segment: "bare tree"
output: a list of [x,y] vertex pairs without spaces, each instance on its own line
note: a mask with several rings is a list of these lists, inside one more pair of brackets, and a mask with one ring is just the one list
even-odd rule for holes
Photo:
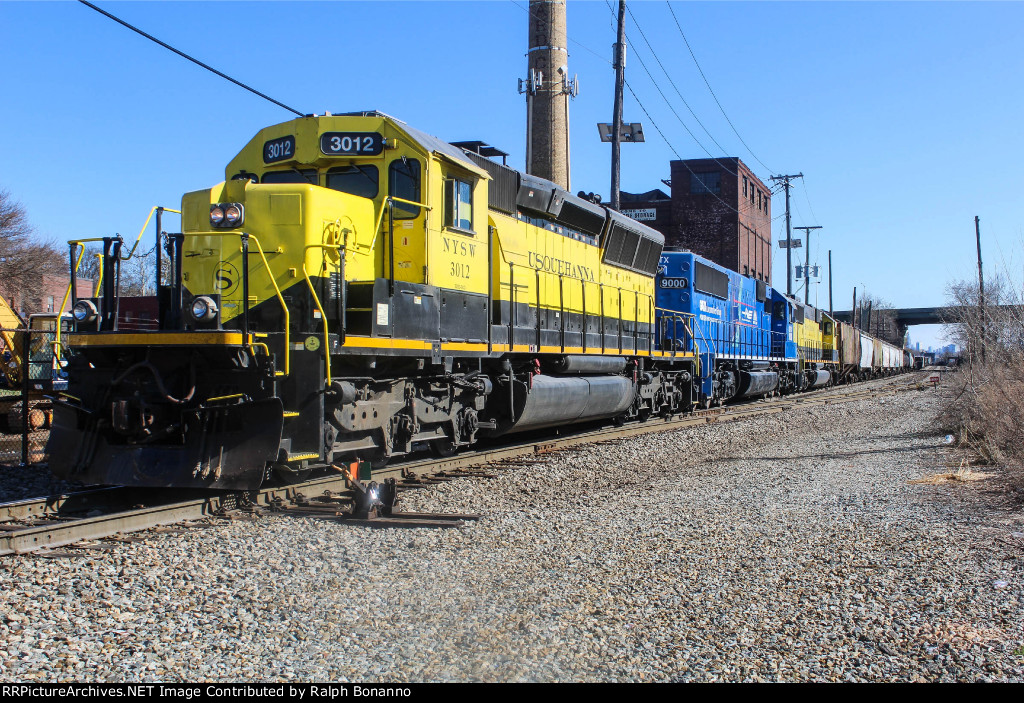
[[865,332],[901,346],[905,340],[897,339],[898,327],[895,320],[894,307],[891,303],[866,291],[858,302],[857,322]]
[[979,305],[979,286],[976,280],[953,282],[948,288],[948,321],[952,323],[951,338],[961,347],[963,367],[957,378],[956,391],[944,411],[945,420],[960,434],[962,441],[976,449],[986,458],[1018,467],[1024,466],[1024,451],[1020,439],[1024,432],[1024,293],[1013,286],[1005,275],[995,275],[985,282],[985,307]]
[[61,252],[53,242],[37,240],[25,210],[21,203],[14,200],[8,191],[0,189],[0,292],[9,300],[18,297],[30,307],[38,307],[43,293],[43,275],[64,275],[65,265]]
[[133,296],[155,295],[155,289],[154,282],[155,270],[154,248],[147,252],[137,252],[129,258],[121,261],[121,279],[120,290],[122,295]]

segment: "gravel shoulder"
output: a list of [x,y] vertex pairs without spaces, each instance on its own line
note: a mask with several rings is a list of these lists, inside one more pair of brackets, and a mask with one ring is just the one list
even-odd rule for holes
[[489,481],[461,480],[404,495],[403,509],[480,512],[484,519],[458,530],[372,530],[309,517],[269,515],[254,522],[226,522],[65,559],[18,557],[0,560],[0,678],[7,680],[270,680],[411,681],[1024,680],[1024,535],[1022,507],[1003,501],[995,479],[959,483],[913,482],[946,471],[952,456],[929,426],[939,404],[934,391],[913,391],[875,399],[797,409],[787,414],[654,434],[563,451]]

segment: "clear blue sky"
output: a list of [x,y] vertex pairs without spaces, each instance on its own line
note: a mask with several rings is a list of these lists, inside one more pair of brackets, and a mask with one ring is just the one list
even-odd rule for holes
[[[827,249],[833,249],[835,308],[848,308],[854,285],[901,306],[941,305],[948,280],[975,276],[974,216],[980,214],[987,273],[1024,264],[1020,165],[1024,159],[1024,54],[1020,50],[1024,3],[673,2],[672,7],[718,98],[755,159],[729,126],[698,73],[665,2],[630,2],[632,13],[680,92],[722,149],[696,124],[630,19],[627,77],[650,116],[626,92],[625,119],[645,122],[647,143],[623,147],[623,189],[637,192],[660,186],[671,158],[707,156],[672,112],[673,108],[712,154],[739,156],[765,180],[772,173],[805,173],[806,181],[793,189],[794,224],[823,224],[811,258],[827,264]],[[289,119],[291,114],[198,68],[76,2],[0,2],[0,133],[0,185],[23,202],[40,233],[57,239],[137,232],[150,205],[175,206],[183,193],[221,180],[225,164],[260,127]],[[447,140],[481,139],[511,152],[511,164],[523,167],[525,108],[515,82],[526,72],[527,2],[126,3],[97,1],[98,5],[304,113],[378,108]],[[606,3],[569,1],[570,72],[579,75],[580,93],[571,106],[573,188],[608,194],[609,147],[599,142],[595,123],[610,120],[613,73],[609,60],[615,31]],[[784,255],[775,247],[775,285],[784,287]],[[918,327],[911,338],[934,344],[938,330]],[[661,96],[639,61],[644,60],[672,107]],[[773,216],[784,212],[780,194],[773,200]],[[774,236],[784,236],[784,219],[777,219]],[[822,285],[817,300],[827,307],[827,287]]]

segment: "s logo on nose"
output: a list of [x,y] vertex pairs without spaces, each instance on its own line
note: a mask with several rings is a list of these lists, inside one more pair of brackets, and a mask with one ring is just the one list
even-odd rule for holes
[[213,274],[213,286],[222,296],[230,296],[237,288],[240,277],[237,268],[232,264],[223,260],[218,265]]

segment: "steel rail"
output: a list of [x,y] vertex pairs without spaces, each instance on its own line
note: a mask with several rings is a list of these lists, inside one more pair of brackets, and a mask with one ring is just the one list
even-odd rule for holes
[[[0,504],[0,555],[21,554],[168,525],[222,515],[242,508],[275,506],[285,502],[295,502],[297,496],[314,497],[329,492],[346,491],[349,479],[341,472],[297,484],[250,491],[213,492],[180,501],[185,491],[177,491],[162,498],[159,504],[77,518],[66,516],[70,512],[95,511],[127,504],[138,505],[139,489],[110,487]],[[771,402],[755,406],[731,406],[697,411],[684,416],[576,432],[567,436],[524,441],[514,445],[476,450],[443,459],[432,458],[407,461],[373,471],[371,479],[405,478],[414,474],[425,478],[472,467],[482,467],[510,459],[540,455],[560,449],[709,424],[718,424],[779,413],[795,408],[868,399],[923,387],[920,383],[895,385],[891,383],[878,388],[857,388],[838,394],[833,387],[810,392],[834,391],[829,395],[804,397]],[[23,527],[17,526],[17,521],[29,519],[34,522]],[[152,489],[145,497],[152,498]],[[203,493],[197,488],[192,494]]]

